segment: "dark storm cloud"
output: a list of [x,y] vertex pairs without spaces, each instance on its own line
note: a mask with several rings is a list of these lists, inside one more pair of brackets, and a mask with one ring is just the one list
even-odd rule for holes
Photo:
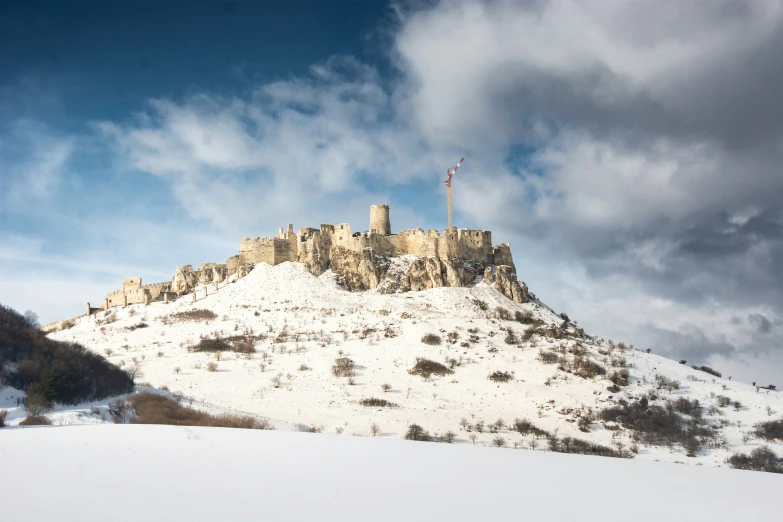
[[707,361],[708,356],[715,355],[727,357],[734,355],[737,351],[735,347],[725,341],[716,342],[709,339],[702,330],[695,326],[691,326],[681,331],[675,331],[662,328],[652,325],[647,325],[645,329],[651,340],[650,346],[653,352],[662,354],[668,357],[685,360],[690,364],[701,364]]
[[[413,15],[407,20],[397,44],[402,69],[416,82],[413,101],[423,131],[434,143],[457,144],[475,151],[485,191],[461,206],[481,221],[548,247],[553,258],[569,257],[579,264],[595,286],[619,276],[639,285],[645,296],[629,295],[628,299],[662,298],[682,307],[683,320],[705,321],[685,331],[672,323],[642,327],[642,322],[654,320],[639,314],[639,331],[647,338],[638,344],[663,345],[694,358],[757,350],[758,335],[776,336],[774,325],[783,312],[783,61],[783,2],[778,0],[673,2],[652,1],[588,3],[554,0],[546,2],[443,2],[430,11]],[[713,307],[730,311],[722,325],[739,333],[725,337],[710,324]],[[502,165],[489,159],[519,145],[533,152]],[[749,319],[754,331],[732,324],[731,316],[747,317],[760,307],[767,310],[761,318]],[[446,38],[453,27],[460,27],[459,38]]]

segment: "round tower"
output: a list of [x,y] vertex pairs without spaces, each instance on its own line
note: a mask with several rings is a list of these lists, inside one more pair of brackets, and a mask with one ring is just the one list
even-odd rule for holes
[[391,231],[389,215],[389,205],[372,205],[370,211],[370,223],[369,230],[370,232],[384,235],[391,235]]

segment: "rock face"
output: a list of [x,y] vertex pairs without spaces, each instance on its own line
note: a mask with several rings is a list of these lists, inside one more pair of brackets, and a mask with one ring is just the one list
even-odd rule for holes
[[218,264],[210,262],[208,263],[202,263],[197,273],[199,283],[204,284],[216,282],[221,282],[225,280],[227,276],[227,266],[224,264]]
[[516,275],[511,266],[504,265],[497,266],[494,287],[505,296],[519,303],[527,303],[530,299],[527,287],[524,283],[517,281]]
[[255,265],[252,263],[248,263],[246,264],[242,264],[237,267],[236,272],[238,278],[242,278],[252,271]]
[[235,274],[240,263],[240,255],[235,255],[230,257],[226,261],[226,269],[227,275],[231,275]]
[[334,247],[331,252],[331,268],[336,275],[338,284],[349,291],[361,291],[376,288],[382,280],[389,268],[389,261],[382,256],[375,255],[371,249],[365,249],[360,252],[355,252],[339,247]]
[[408,259],[391,259],[373,253],[372,249],[365,249],[360,252],[355,252],[339,247],[334,247],[331,251],[330,269],[336,274],[338,284],[349,291],[363,291],[376,288],[382,294],[397,293],[443,287],[462,287],[474,282],[479,275],[483,273],[485,282],[492,285],[506,297],[520,303],[528,302],[530,298],[525,284],[518,281],[513,266],[504,265],[496,267],[497,276],[493,278],[493,267],[484,264],[453,258],[442,260],[435,257],[422,257],[404,256]]
[[182,267],[177,267],[171,284],[171,290],[178,293],[189,293],[198,284],[198,277],[191,265],[186,265]]

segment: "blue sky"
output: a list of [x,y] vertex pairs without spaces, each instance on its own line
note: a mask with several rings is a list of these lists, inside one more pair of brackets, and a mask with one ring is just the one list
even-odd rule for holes
[[240,237],[274,234],[279,226],[348,222],[356,229],[366,229],[370,204],[386,201],[392,206],[392,229],[445,227],[444,171],[465,156],[454,186],[456,225],[493,231],[494,242],[511,242],[520,278],[557,310],[566,311],[590,331],[676,357],[717,365],[749,381],[777,375],[783,363],[783,214],[783,181],[778,171],[783,155],[782,1],[752,0],[740,11],[719,0],[661,5],[651,0],[606,3],[479,1],[364,1],[346,2],[3,2],[0,16],[0,303],[38,311],[44,321],[75,315],[133,274],[151,282],[169,279],[178,265],[222,260],[236,253]]

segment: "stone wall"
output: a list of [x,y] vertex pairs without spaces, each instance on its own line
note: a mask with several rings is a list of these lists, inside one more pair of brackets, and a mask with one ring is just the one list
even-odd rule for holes
[[391,235],[391,230],[389,212],[389,205],[372,205],[370,211],[370,217],[369,232],[384,235]]

